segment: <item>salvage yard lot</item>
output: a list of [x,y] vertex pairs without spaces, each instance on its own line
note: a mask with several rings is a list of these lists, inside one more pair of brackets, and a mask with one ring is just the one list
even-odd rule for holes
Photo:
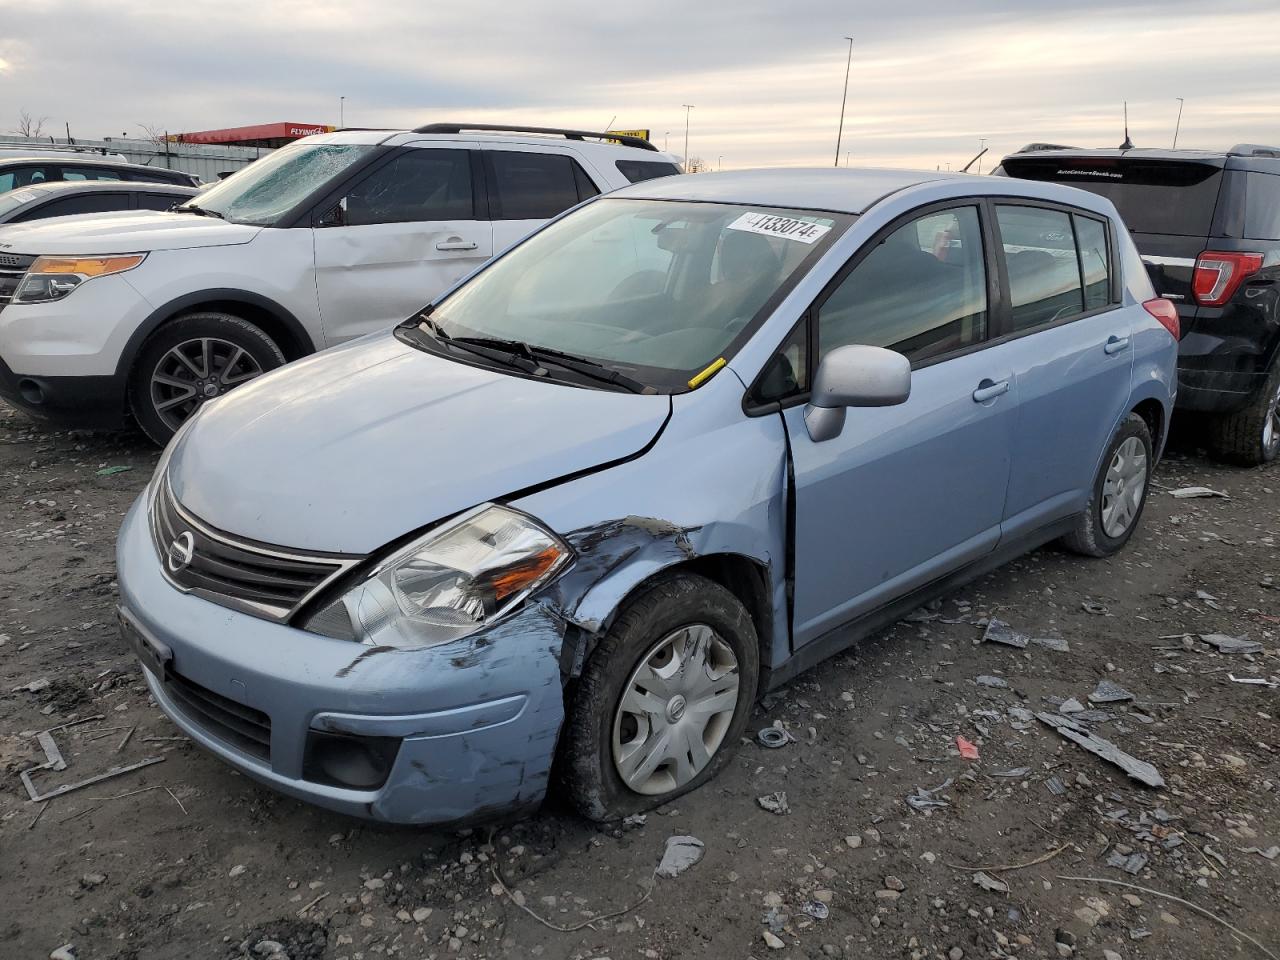
[[[1280,954],[1280,818],[1276,688],[1230,680],[1280,675],[1280,521],[1275,514],[1277,467],[1245,472],[1208,463],[1184,438],[1158,470],[1144,521],[1129,546],[1112,560],[1089,561],[1049,548],[1013,563],[765,698],[749,730],[781,722],[794,738],[776,750],[749,742],[717,781],[636,823],[600,828],[569,815],[553,801],[538,817],[516,825],[448,835],[373,826],[311,808],[258,787],[185,741],[149,701],[136,664],[115,632],[113,542],[122,515],[147,480],[158,454],[137,435],[48,432],[0,404],[0,766],[0,957],[41,958],[69,943],[80,960],[261,956],[277,941],[292,960],[446,957],[1052,957],[1199,958],[1267,955],[1206,916],[1149,892],[1156,890],[1193,903]],[[1166,786],[1147,788],[1032,717],[1073,698],[1092,713],[1089,730],[1158,769]],[[44,760],[33,732],[100,715],[100,719],[53,732],[69,767],[33,775],[42,790],[155,756],[164,761],[40,804],[29,803],[17,772]],[[656,885],[639,908],[583,927],[592,915],[623,910],[645,897],[668,836],[694,835],[706,846],[703,861]],[[1019,648],[979,641],[990,616],[1029,636],[1068,642]],[[1222,634],[1262,642],[1262,653],[1220,653],[1197,635]],[[1133,694],[1134,700],[1089,704],[1104,679]],[[1230,498],[1176,499],[1168,491],[1196,484],[1228,493]],[[770,813],[758,800],[783,791],[789,812]],[[977,746],[978,761],[960,758],[957,735]]]

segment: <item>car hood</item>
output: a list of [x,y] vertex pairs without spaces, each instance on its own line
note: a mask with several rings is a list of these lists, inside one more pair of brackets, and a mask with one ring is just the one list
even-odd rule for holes
[[278,546],[345,553],[367,554],[417,529],[481,503],[633,455],[653,440],[670,415],[670,397],[609,392],[550,383],[482,369],[425,353],[384,333],[307,358],[267,375],[210,404],[177,440],[167,468],[177,500],[200,519],[223,531]]
[[215,218],[192,214],[156,211],[123,211],[114,213],[79,215],[0,227],[0,252],[31,255],[106,255],[249,243],[262,227],[231,223]]

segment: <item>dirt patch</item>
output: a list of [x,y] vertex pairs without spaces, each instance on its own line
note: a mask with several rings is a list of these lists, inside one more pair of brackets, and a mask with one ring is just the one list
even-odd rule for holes
[[[65,942],[92,960],[255,957],[258,944],[275,942],[293,960],[419,957],[794,957],[925,958],[982,957],[1189,958],[1262,956],[1221,926],[1173,902],[1103,880],[1135,884],[1194,902],[1280,952],[1280,850],[1280,781],[1277,688],[1232,682],[1280,674],[1280,513],[1276,508],[1280,469],[1234,470],[1207,462],[1185,440],[1161,467],[1142,530],[1118,558],[1092,562],[1048,548],[1017,561],[805,675],[764,701],[736,760],[705,789],[631,823],[596,827],[566,814],[554,797],[537,817],[504,828],[449,835],[373,826],[314,809],[258,787],[185,741],[149,702],[135,664],[114,631],[113,537],[125,510],[147,481],[156,453],[136,436],[50,433],[0,406],[0,610],[0,767],[7,768],[0,800],[0,956],[43,957]],[[34,732],[97,714],[104,718],[53,732],[69,769],[39,777],[47,787],[157,755],[162,762],[40,805],[30,804],[12,768],[44,757],[31,747]],[[1037,711],[1074,715],[1087,711],[1086,728],[1158,769],[1166,786],[1148,789],[1035,719]],[[704,860],[673,879],[659,879],[641,907],[567,933],[558,931],[639,901],[671,835],[694,835],[706,845]],[[1066,640],[1069,650],[979,642],[991,616],[1029,637]],[[1203,632],[1261,641],[1261,653],[1224,654],[1198,638]],[[1228,492],[1231,499],[1178,500],[1166,491],[1196,484]],[[782,725],[794,739],[774,750],[753,740],[763,726]],[[1101,679],[1121,685],[1134,699],[1090,704]],[[769,813],[757,799],[785,791],[789,813]],[[957,736],[978,749],[978,760],[961,758]],[[40,692],[13,689],[43,677],[51,684]],[[134,468],[107,477],[96,471],[116,464]],[[503,883],[544,925],[507,897]]]

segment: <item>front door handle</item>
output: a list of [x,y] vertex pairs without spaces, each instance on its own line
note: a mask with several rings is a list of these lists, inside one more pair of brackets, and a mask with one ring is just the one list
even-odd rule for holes
[[1124,350],[1129,346],[1130,340],[1129,336],[1121,337],[1113,335],[1109,337],[1104,346],[1105,353],[1109,355],[1113,355]]
[[447,240],[436,243],[435,249],[439,251],[464,251],[475,250],[479,244],[462,240],[460,237],[452,237]]
[[1011,382],[1007,379],[994,381],[989,378],[984,378],[973,392],[972,397],[974,402],[981,403],[991,400],[1008,392]]

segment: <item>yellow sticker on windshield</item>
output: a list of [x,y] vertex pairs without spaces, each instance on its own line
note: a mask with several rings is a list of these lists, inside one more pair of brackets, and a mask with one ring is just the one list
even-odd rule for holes
[[712,377],[718,371],[725,366],[727,362],[724,357],[719,357],[687,382],[690,389],[694,389]]

